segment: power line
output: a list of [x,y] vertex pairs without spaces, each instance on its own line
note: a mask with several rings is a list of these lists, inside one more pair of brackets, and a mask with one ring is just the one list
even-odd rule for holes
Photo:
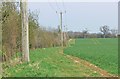
[[[64,0],[60,0],[62,1],[63,11],[66,15],[66,8],[64,2]],[[66,16],[65,14],[64,21],[64,26],[66,26],[66,19],[67,21]]]
[[66,6],[65,8],[64,0],[62,0],[62,4],[63,4],[64,11],[66,11]]
[[[64,25],[64,27],[63,27],[63,14],[66,14],[66,10],[64,10],[62,9],[61,11],[61,8],[58,6],[57,0],[55,0],[56,2],[55,3],[56,3],[57,10],[54,9],[53,6],[49,3],[50,6],[54,11],[56,11],[56,13],[60,15],[60,18],[59,19],[60,19],[60,37],[61,37],[61,45],[63,47],[64,41],[66,41],[64,39],[66,37],[66,34],[65,34],[65,28],[66,26]],[[63,8],[65,9],[65,5],[64,5],[64,2],[61,3],[63,4]],[[63,11],[62,10],[63,10]],[[65,23],[64,24],[65,24]]]
[[51,4],[49,0],[48,0],[49,6],[50,6],[52,10],[56,12],[57,11]]
[[61,10],[59,6],[58,5],[57,0],[55,0],[56,5],[60,12],[60,10]]

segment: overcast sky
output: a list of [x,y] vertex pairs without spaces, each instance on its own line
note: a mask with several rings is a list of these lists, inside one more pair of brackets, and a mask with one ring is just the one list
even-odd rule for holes
[[[106,1],[108,0],[104,0],[107,2],[69,2],[65,2],[65,0],[62,0],[61,4],[58,0],[54,0],[54,2],[50,2],[50,0],[47,1],[49,2],[29,2],[29,4],[28,5],[30,10],[36,12],[40,12],[39,15],[39,24],[47,27],[51,27],[58,28],[56,27],[60,24],[59,21],[59,11],[61,11],[65,12],[66,9],[66,13],[63,14],[63,27],[65,24],[68,30],[77,31],[81,31],[85,29],[86,27],[89,31],[90,32],[100,32],[99,29],[100,26],[107,25],[112,29],[114,29],[112,28],[118,29],[118,3],[113,1],[116,1],[114,0],[109,0],[112,2],[108,2]],[[56,11],[58,11],[57,15],[56,12]],[[96,0],[98,1],[100,0]]]

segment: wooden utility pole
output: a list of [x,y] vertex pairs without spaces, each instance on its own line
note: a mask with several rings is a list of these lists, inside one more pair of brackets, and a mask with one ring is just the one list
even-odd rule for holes
[[63,44],[65,47],[66,43],[66,36],[65,25],[64,27],[63,38]]
[[30,61],[29,56],[29,32],[28,19],[27,6],[28,8],[27,4],[27,0],[21,0],[21,4],[20,2],[21,6],[20,5],[21,9],[21,15],[22,29],[22,60],[26,62],[29,62]]
[[63,38],[62,27],[62,12],[60,12],[60,26],[61,38],[61,45],[63,48]]
[[[61,10],[60,15],[60,39],[61,43],[60,41],[61,47],[63,47],[63,43],[64,41],[63,42],[64,38],[63,35],[64,37],[63,30],[62,23],[63,15],[62,17],[63,13]],[[57,10],[56,13],[58,13]],[[65,12],[66,14],[66,11]]]

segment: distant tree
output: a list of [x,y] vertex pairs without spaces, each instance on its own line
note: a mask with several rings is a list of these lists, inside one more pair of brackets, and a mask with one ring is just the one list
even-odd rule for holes
[[67,32],[69,37],[70,38],[75,38],[74,32],[73,31],[69,31]]
[[85,30],[83,30],[82,34],[83,32],[83,38],[87,38],[88,29],[86,27]]
[[109,32],[109,26],[105,25],[103,26],[102,27],[101,25],[100,30],[103,34],[104,38],[106,38],[106,36]]
[[114,29],[112,29],[110,30],[112,35],[115,37],[117,36],[118,30]]

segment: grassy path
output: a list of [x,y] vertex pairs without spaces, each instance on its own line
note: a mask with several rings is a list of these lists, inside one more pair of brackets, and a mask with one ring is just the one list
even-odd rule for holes
[[103,76],[98,72],[97,72],[89,67],[88,67],[81,63],[82,64],[78,63],[75,62],[69,58],[65,54],[61,53],[61,48],[47,48],[45,49],[41,49],[31,50],[30,53],[30,57],[31,61],[29,63],[25,63],[12,66],[8,65],[10,66],[4,67],[5,71],[4,70],[3,76],[18,77],[22,77],[20,76],[27,77],[35,77],[33,76],[40,77],[82,77],[95,76],[93,77],[98,76]]
[[95,71],[93,72],[98,72],[101,76],[106,77],[113,77],[115,76],[111,74],[104,70],[93,64],[85,60],[81,59],[80,58],[68,55],[66,56],[78,64],[84,64],[84,66],[91,68],[93,70]]

